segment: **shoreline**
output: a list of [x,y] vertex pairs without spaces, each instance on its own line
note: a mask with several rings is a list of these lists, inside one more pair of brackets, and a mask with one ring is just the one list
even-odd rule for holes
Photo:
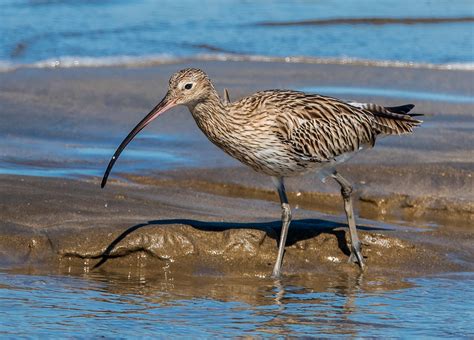
[[[100,190],[98,177],[85,177],[80,180],[63,177],[31,177],[24,175],[0,175],[1,198],[0,203],[0,248],[2,267],[29,270],[43,266],[56,273],[91,270],[111,244],[126,231],[133,229],[111,248],[108,261],[100,270],[126,272],[133,267],[160,274],[164,265],[195,274],[264,276],[270,273],[276,250],[280,211],[269,180],[244,168],[215,147],[203,136],[186,110],[181,108],[160,117],[121,159],[106,190]],[[120,139],[163,95],[170,74],[182,67],[200,67],[208,72],[219,90],[228,87],[232,100],[265,88],[351,85],[451,93],[467,96],[474,94],[471,74],[459,71],[424,69],[384,68],[348,65],[247,62],[195,61],[140,68],[78,68],[49,70],[25,69],[0,74],[0,129],[5,141],[0,166],[13,171],[20,165],[25,169],[61,170],[77,177],[73,169],[102,170]],[[374,149],[359,155],[340,168],[355,185],[359,217],[371,274],[405,277],[453,271],[472,271],[474,261],[473,236],[472,149],[474,125],[472,120],[473,104],[421,100],[415,102],[417,111],[425,114],[424,123],[413,135],[380,140]],[[284,269],[287,274],[347,272],[354,276],[358,270],[346,264],[346,229],[337,189],[332,183],[322,184],[312,175],[288,181],[295,221]],[[406,103],[397,99],[359,95],[350,98],[394,105]],[[168,163],[171,169],[162,168],[171,155],[177,159]]]

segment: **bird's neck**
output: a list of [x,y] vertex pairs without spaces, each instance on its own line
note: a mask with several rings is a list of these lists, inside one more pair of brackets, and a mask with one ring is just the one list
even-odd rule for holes
[[218,143],[219,138],[224,134],[226,129],[229,125],[230,116],[229,115],[228,109],[223,103],[215,90],[210,91],[207,97],[198,102],[188,106],[188,107],[198,126],[209,139],[215,143]]

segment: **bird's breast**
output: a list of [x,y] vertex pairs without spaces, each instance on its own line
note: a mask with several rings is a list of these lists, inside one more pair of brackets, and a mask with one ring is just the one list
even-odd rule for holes
[[228,154],[258,172],[264,173],[273,176],[288,176],[305,171],[307,167],[305,163],[298,161],[286,144],[276,137],[269,134],[254,134],[250,135],[243,132],[239,134],[231,134],[217,138],[208,138],[215,144]]
[[231,156],[258,172],[274,176],[287,176],[296,174],[307,170],[308,164],[297,159],[287,144],[283,143],[275,128],[275,121],[270,119],[245,119],[249,117],[227,117],[223,115],[221,116],[205,117],[205,119],[199,116],[195,118],[197,124],[210,141]]

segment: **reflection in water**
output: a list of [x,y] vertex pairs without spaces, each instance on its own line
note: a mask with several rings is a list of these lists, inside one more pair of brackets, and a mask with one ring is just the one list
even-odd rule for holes
[[[161,335],[218,336],[267,336],[272,334],[298,336],[347,334],[353,336],[382,336],[389,332],[395,336],[423,335],[427,336],[468,335],[471,329],[472,311],[465,303],[474,299],[474,275],[470,273],[411,280],[406,282],[352,273],[341,273],[332,275],[284,277],[280,280],[252,278],[202,277],[179,277],[164,266],[164,276],[148,278],[145,271],[132,272],[127,276],[101,274],[96,272],[84,273],[82,277],[66,276],[25,275],[0,273],[0,320],[9,320],[0,324],[0,334],[64,336],[72,335],[91,336],[157,336]],[[449,329],[443,325],[449,321]]]
[[305,287],[292,284],[292,280],[286,283],[281,280],[274,280],[271,296],[275,301],[274,308],[264,309],[263,313],[272,319],[258,327],[258,332],[286,335],[295,335],[300,333],[302,329],[307,329],[307,335],[315,333],[358,335],[356,324],[350,321],[350,316],[357,311],[355,307],[356,294],[360,291],[363,277],[363,273],[358,273],[353,277],[338,277],[326,282],[328,294],[318,291],[318,287]]

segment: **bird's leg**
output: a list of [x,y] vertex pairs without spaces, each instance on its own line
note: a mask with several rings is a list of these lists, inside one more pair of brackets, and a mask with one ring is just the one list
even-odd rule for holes
[[335,171],[331,176],[338,182],[341,187],[341,193],[344,203],[344,207],[349,227],[351,242],[351,253],[349,258],[349,262],[358,262],[361,269],[364,269],[364,265],[363,258],[361,252],[361,243],[357,233],[353,210],[353,206],[351,194],[353,189],[350,183],[343,177]]
[[273,182],[277,188],[280,199],[282,210],[282,227],[280,237],[278,253],[277,259],[273,270],[272,277],[279,277],[280,275],[282,263],[287,236],[288,231],[291,220],[291,211],[286,194],[284,185],[284,181],[282,177],[272,177]]

